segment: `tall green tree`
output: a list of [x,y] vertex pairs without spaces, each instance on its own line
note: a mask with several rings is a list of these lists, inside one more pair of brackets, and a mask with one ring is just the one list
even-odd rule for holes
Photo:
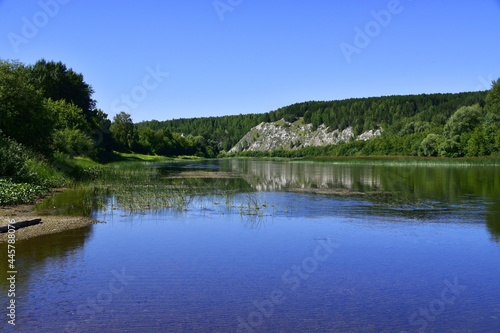
[[116,141],[125,148],[132,149],[138,140],[138,135],[130,115],[124,112],[121,112],[113,118],[113,122],[110,127],[111,134]]
[[500,115],[500,78],[495,81],[493,81],[492,86],[493,87],[489,90],[487,95],[485,99],[485,110],[488,112],[494,113],[495,114]]
[[86,120],[80,108],[73,104],[69,104],[63,100],[54,101],[50,98],[44,100],[43,104],[45,113],[51,114],[54,120],[52,137],[54,148],[59,151],[72,156],[94,156],[95,152],[95,146],[89,135],[90,133],[90,125]]
[[43,111],[43,97],[40,92],[34,85],[30,83],[30,70],[22,64],[17,62],[0,61],[0,128],[6,136],[10,137],[21,143],[43,152],[47,151],[53,126],[53,122],[52,114]]
[[84,132],[89,131],[90,127],[83,114],[81,109],[77,106],[71,103],[67,103],[65,100],[61,100],[55,101],[50,98],[43,100],[44,112],[50,113],[54,120],[54,128],[57,129],[65,129],[63,128],[77,129]]
[[477,104],[472,106],[459,108],[448,120],[444,127],[443,133],[446,138],[453,138],[458,135],[458,136],[464,133],[472,131],[482,120],[483,112],[482,108]]
[[63,99],[68,103],[72,103],[79,107],[86,116],[90,116],[96,105],[96,101],[91,98],[94,92],[91,86],[84,81],[83,75],[74,71],[61,62],[48,61],[41,59],[31,66],[30,82],[37,88],[41,90],[44,97],[49,98],[55,101]]

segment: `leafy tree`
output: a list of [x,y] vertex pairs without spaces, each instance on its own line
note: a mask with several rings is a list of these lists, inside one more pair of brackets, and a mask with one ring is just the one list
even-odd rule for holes
[[438,145],[438,155],[442,157],[456,157],[460,156],[460,149],[459,144],[454,140],[450,139],[446,139]]
[[70,104],[63,100],[54,101],[50,98],[43,101],[44,112],[51,114],[51,116],[54,120],[54,128],[57,129],[77,129],[81,131],[89,131],[90,127],[85,118],[81,109],[72,103]]
[[114,143],[114,140],[111,134],[110,130],[111,122],[108,118],[108,115],[99,109],[93,109],[91,116],[90,126],[92,129],[89,135],[93,140],[95,144],[96,148],[101,149],[107,150],[107,151],[111,150]]
[[500,78],[496,80],[498,81],[493,81],[492,86],[493,87],[489,90],[487,95],[485,99],[485,111],[500,115]]
[[465,148],[466,156],[470,157],[477,156],[487,155],[488,146],[483,132],[479,126],[471,135],[469,139]]
[[137,133],[130,115],[124,112],[121,112],[113,118],[113,122],[110,127],[110,130],[114,139],[121,145],[126,148],[132,149],[137,141]]
[[295,115],[290,113],[286,113],[284,116],[284,120],[288,122],[292,122],[291,123],[295,122],[297,118],[296,117]]
[[29,82],[29,71],[23,64],[16,62],[12,62],[0,61],[0,128],[6,136],[10,137],[21,143],[40,151],[47,152],[48,150],[47,143],[51,135],[53,124],[52,115],[43,111],[42,103],[43,98],[39,91]]
[[438,154],[438,147],[444,139],[443,136],[432,133],[428,134],[426,138],[421,142],[419,149],[419,156],[437,156]]
[[41,59],[30,67],[31,72],[29,82],[42,91],[43,96],[51,99],[55,101],[64,100],[69,104],[73,103],[80,108],[87,117],[90,116],[95,107],[96,103],[92,98],[94,91],[90,85],[85,82],[82,74],[79,74],[68,68],[61,62],[48,61]]
[[482,108],[477,104],[472,106],[459,108],[448,120],[444,127],[443,133],[446,138],[453,138],[462,134],[468,132],[472,131],[480,122],[483,115]]

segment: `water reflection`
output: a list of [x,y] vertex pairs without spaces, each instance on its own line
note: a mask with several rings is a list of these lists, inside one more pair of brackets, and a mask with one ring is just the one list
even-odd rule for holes
[[[492,167],[376,165],[365,165],[258,160],[222,160],[174,162],[157,164],[155,174],[146,180],[139,179],[123,180],[106,189],[90,187],[68,191],[56,196],[42,204],[39,209],[53,213],[90,215],[99,204],[108,203],[104,198],[113,193],[113,204],[131,211],[147,209],[151,210],[172,209],[183,211],[190,208],[194,197],[215,197],[226,205],[236,208],[249,204],[249,199],[242,202],[236,202],[238,193],[261,192],[293,192],[355,197],[359,197],[376,205],[371,208],[375,214],[399,215],[409,218],[426,218],[438,212],[457,215],[462,210],[476,211],[486,219],[488,229],[492,234],[495,240],[499,241],[500,191],[500,175],[498,168]],[[262,205],[272,206],[272,201],[263,201]],[[256,216],[264,215],[261,210],[257,208]],[[316,209],[319,217],[322,213],[320,209]],[[199,208],[205,207],[208,203],[202,203]]]
[[500,201],[497,201],[496,203],[488,205],[487,211],[486,214],[486,225],[493,238],[495,241],[500,243]]
[[[443,281],[457,279],[468,289],[429,324],[429,331],[494,331],[498,326],[500,288],[494,277],[499,275],[500,253],[483,226],[483,221],[495,240],[499,241],[500,213],[498,174],[494,169],[391,167],[257,161],[223,161],[162,165],[158,177],[136,185],[131,179],[124,188],[112,187],[108,199],[126,206],[129,200],[155,202],[177,191],[191,200],[191,209],[175,215],[169,210],[146,209],[139,214],[120,208],[98,212],[95,216],[109,223],[36,238],[17,243],[19,268],[22,273],[21,300],[28,299],[19,310],[25,320],[24,329],[34,331],[62,331],[69,321],[85,331],[236,331],[241,317],[248,322],[249,315],[258,311],[274,290],[286,292],[284,302],[273,306],[273,315],[264,316],[255,331],[417,331],[409,321],[411,314],[440,300]],[[85,197],[92,205],[101,192],[76,190],[45,205],[74,206]],[[118,294],[102,298],[114,276],[110,270],[122,268],[134,279]],[[318,242],[330,239],[340,244],[325,260],[316,260]],[[99,300],[100,310],[90,315],[77,312],[90,300]],[[226,198],[219,196],[224,190],[233,193]],[[6,261],[6,251],[2,249],[0,260]],[[394,206],[396,198],[406,198]],[[291,286],[301,282],[294,291]]]
[[356,165],[321,163],[279,162],[273,161],[246,160],[242,161],[220,161],[221,168],[243,176],[252,186],[256,191],[281,191],[301,189],[319,190],[345,189],[354,192],[364,193],[373,191],[380,192],[396,193],[400,196],[411,199],[435,200],[450,203],[462,203],[464,197],[471,195],[477,197],[495,198],[500,191],[500,174],[498,168],[482,167],[427,167],[407,166]]
[[478,214],[485,214],[487,227],[495,240],[500,242],[500,173],[498,167],[428,166],[408,166],[360,165],[321,163],[286,162],[254,160],[244,160],[242,161],[220,161],[221,170],[227,170],[240,175],[257,191],[294,191],[325,194],[350,195],[357,195],[375,203],[398,209],[398,213],[419,218],[416,214],[427,216],[439,210],[477,210]]
[[35,207],[35,210],[41,215],[55,215],[78,216],[85,216],[90,217],[96,208],[102,206],[103,199],[104,199],[109,195],[109,191],[106,189],[99,188],[92,186],[77,187],[79,188],[70,189],[49,198]]
[[[38,236],[28,240],[17,241],[15,245],[17,278],[16,287],[24,293],[28,291],[25,287],[29,285],[30,279],[36,275],[31,273],[41,271],[47,266],[51,266],[51,269],[62,269],[78,260],[82,249],[87,241],[92,237],[92,226],[87,226],[77,229],[69,230],[54,234]],[[0,287],[3,294],[3,289],[8,287],[6,269],[0,270]],[[7,243],[1,244],[0,258],[0,262],[7,263]]]

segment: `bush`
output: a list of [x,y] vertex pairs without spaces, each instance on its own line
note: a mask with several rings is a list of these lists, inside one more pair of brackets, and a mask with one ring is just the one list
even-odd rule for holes
[[51,167],[45,160],[32,158],[25,162],[25,166],[27,170],[27,175],[22,180],[38,185],[46,187],[61,187],[67,185],[70,181],[67,176]]
[[0,129],[0,176],[15,177],[21,177],[26,174],[27,171],[24,164],[28,158],[26,150],[22,145],[11,139],[3,135],[2,131]]
[[81,131],[77,129],[64,128],[64,129],[55,131],[53,135],[53,140],[55,148],[59,151],[63,153],[67,154],[71,156],[85,156],[94,157],[96,153],[94,144],[90,137],[89,137]]

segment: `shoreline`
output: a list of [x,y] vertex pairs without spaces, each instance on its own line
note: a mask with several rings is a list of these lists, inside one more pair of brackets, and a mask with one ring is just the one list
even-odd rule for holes
[[[42,215],[32,209],[44,200],[56,194],[61,193],[67,188],[57,188],[51,193],[39,198],[35,202],[28,204],[23,204],[4,206],[0,206],[0,226],[7,226],[11,220],[18,222],[37,218],[41,218],[42,223],[35,225],[15,230],[16,240],[25,240],[39,236],[57,233],[67,230],[80,228],[98,223],[105,223],[88,217],[80,216],[70,216]],[[8,241],[8,233],[0,233],[0,244]]]

